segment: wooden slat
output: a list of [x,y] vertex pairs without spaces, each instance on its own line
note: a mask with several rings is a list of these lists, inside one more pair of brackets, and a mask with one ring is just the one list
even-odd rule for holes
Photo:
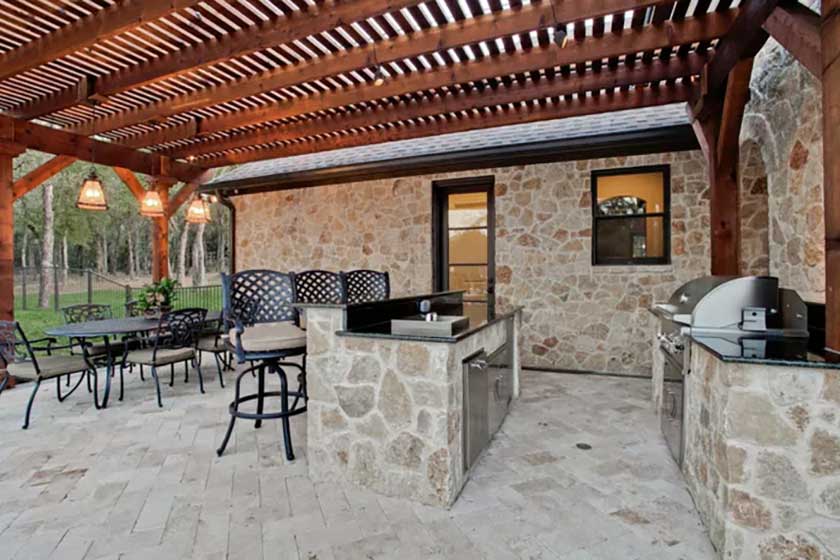
[[[10,127],[13,131],[13,141],[27,148],[54,154],[69,156],[82,160],[112,166],[121,166],[133,171],[149,175],[160,175],[160,158],[156,155],[62,131],[30,122],[11,119],[0,115],[0,127]],[[180,162],[172,162],[171,176],[182,181],[189,181],[201,175],[205,170],[198,167]]]
[[161,18],[177,10],[197,4],[198,0],[126,0],[114,4],[66,26],[0,56],[0,81],[73,52],[79,51],[91,45],[144,23]]
[[823,68],[822,77],[823,99],[824,195],[826,243],[826,346],[832,353],[835,360],[840,360],[840,156],[840,75],[840,0],[823,0],[821,35]]
[[36,168],[17,180],[14,184],[13,190],[14,198],[17,199],[23,196],[76,161],[75,157],[59,155],[52,158]]
[[[490,40],[502,36],[524,33],[553,25],[552,5],[544,3],[526,6],[516,11],[508,11],[444,25],[379,43],[315,59],[309,62],[265,72],[214,88],[205,89],[147,105],[130,112],[123,112],[72,128],[70,131],[87,135],[125,127],[135,124],[267,92],[360,69],[373,67],[378,63],[383,64]],[[601,0],[579,4],[563,3],[555,9],[558,18],[564,21],[581,20],[615,12],[632,9],[657,3],[651,0]]]
[[[677,23],[668,22],[660,28],[643,31],[628,31],[620,35],[609,34],[599,39],[590,38],[581,42],[572,42],[565,49],[555,46],[485,59],[452,67],[442,67],[401,77],[387,82],[383,86],[365,85],[288,101],[280,101],[271,105],[203,119],[199,124],[199,134],[207,134],[340,107],[357,103],[443,87],[453,84],[461,84],[545,68],[571,64],[581,61],[617,56],[635,48],[656,49],[666,45],[688,43],[718,37],[725,33],[735,15],[731,12],[690,19]],[[148,146],[152,133],[143,133],[121,140],[124,144],[137,147]],[[195,132],[185,130],[179,138],[192,138]],[[171,133],[170,138],[178,137],[178,133]]]
[[699,73],[706,61],[705,57],[691,55],[685,59],[676,59],[666,62],[657,60],[649,65],[623,66],[616,70],[591,71],[584,75],[573,74],[523,85],[518,83],[492,90],[465,92],[452,92],[443,96],[416,102],[406,102],[402,101],[374,107],[348,114],[344,113],[257,130],[248,130],[224,140],[200,142],[185,149],[166,151],[167,155],[181,158],[329,133],[333,131],[361,128],[389,122],[402,121],[465,111],[479,108],[566,95],[582,92],[620,87],[651,82],[657,82],[695,75]]
[[817,78],[822,78],[821,42],[820,32],[821,22],[820,15],[802,4],[795,0],[782,0],[764,24],[764,29],[785,48]]
[[142,204],[146,190],[140,181],[131,170],[121,167],[113,167],[113,169],[116,174],[122,181],[130,191],[137,201],[142,205]]
[[214,167],[332,150],[458,132],[599,113],[654,106],[687,101],[695,88],[692,84],[679,84],[669,88],[644,88],[593,97],[576,97],[571,100],[543,105],[531,105],[526,109],[510,109],[492,114],[475,114],[457,119],[437,120],[431,123],[402,127],[392,127],[287,145],[232,153],[209,160],[209,164]]

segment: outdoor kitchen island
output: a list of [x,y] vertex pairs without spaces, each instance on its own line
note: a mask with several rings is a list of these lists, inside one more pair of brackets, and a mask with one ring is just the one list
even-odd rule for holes
[[[412,318],[424,324],[419,313],[421,302],[429,302],[427,311],[443,318],[463,315],[463,292],[448,292],[360,304],[334,305],[299,305],[304,313],[307,332],[307,377],[309,400],[307,418],[307,453],[310,478],[321,481],[345,481],[386,495],[406,498],[432,505],[449,506],[454,502],[468,477],[469,468],[499,428],[511,402],[519,393],[519,353],[517,343],[521,310],[512,309],[472,323],[451,334],[392,334],[391,320]],[[418,330],[432,327],[420,324]]]
[[[653,311],[661,318],[654,346],[653,391],[665,436],[680,466],[698,511],[721,558],[840,558],[840,364],[826,361],[819,329],[812,320],[803,337],[797,333],[808,313],[791,291],[775,290],[770,278],[702,279],[679,290],[669,303]],[[737,325],[725,313],[746,317],[764,306],[762,299],[767,297],[766,312],[789,316],[775,325],[768,317],[766,328],[777,327],[775,334],[762,333],[746,319]],[[735,297],[722,299],[727,284],[746,299],[746,305]],[[721,317],[719,323],[710,329],[706,321]],[[673,323],[684,325],[676,335]],[[704,282],[712,289],[697,289]],[[676,354],[683,367],[673,363]],[[772,303],[776,293],[781,304]]]

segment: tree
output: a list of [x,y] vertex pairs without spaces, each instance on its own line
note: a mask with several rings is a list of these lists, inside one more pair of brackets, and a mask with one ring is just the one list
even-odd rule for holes
[[54,266],[54,222],[53,199],[53,187],[52,183],[47,183],[42,186],[43,214],[43,231],[41,249],[41,271],[39,285],[39,307],[44,308],[49,308],[50,280],[53,276],[53,272],[51,268]]
[[194,236],[192,256],[192,282],[193,286],[202,286],[207,284],[207,275],[205,257],[204,236],[206,224],[202,223],[196,227],[196,235]]

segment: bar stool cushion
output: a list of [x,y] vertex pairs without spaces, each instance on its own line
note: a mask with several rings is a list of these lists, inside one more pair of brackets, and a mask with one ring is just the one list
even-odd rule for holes
[[[269,323],[258,323],[250,327],[246,327],[241,335],[241,342],[244,352],[269,352],[277,350],[283,350],[301,348],[306,348],[306,332],[290,322],[271,322]],[[229,333],[231,343],[235,344],[237,334],[234,328]]]
[[[86,371],[89,367],[83,357],[79,356],[44,356],[37,359],[40,370],[40,379],[48,379],[62,375]],[[34,380],[39,377],[31,361],[8,364],[8,372],[15,377],[22,379]]]

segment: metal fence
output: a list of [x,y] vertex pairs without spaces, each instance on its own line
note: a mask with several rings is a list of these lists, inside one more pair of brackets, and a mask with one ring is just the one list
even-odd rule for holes
[[212,311],[220,311],[222,308],[222,290],[221,285],[210,285],[206,286],[180,287],[175,290],[176,294],[175,309],[194,308],[203,308]]

